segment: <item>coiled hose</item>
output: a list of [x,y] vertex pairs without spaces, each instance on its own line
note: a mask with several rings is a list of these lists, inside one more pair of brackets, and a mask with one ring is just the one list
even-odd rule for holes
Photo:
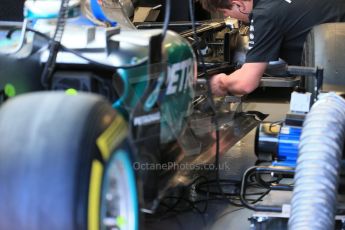
[[329,93],[322,96],[320,100],[315,103],[305,120],[299,146],[299,153],[294,181],[295,186],[294,188],[291,206],[291,216],[289,222],[289,230],[329,230],[334,229],[335,217],[337,206],[337,194],[340,164],[345,138],[345,100],[334,93]]

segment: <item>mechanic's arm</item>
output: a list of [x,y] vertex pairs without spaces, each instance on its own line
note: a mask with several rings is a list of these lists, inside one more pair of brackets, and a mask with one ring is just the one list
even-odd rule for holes
[[211,86],[213,94],[217,96],[224,96],[230,93],[236,95],[241,95],[248,94],[253,91],[259,86],[261,77],[263,74],[268,64],[269,63],[246,63],[238,70],[229,75],[223,74],[218,74],[213,76],[211,80]]

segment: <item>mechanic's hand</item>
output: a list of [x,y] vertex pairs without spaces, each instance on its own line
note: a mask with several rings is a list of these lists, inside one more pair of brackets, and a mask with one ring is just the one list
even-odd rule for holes
[[217,74],[213,76],[212,77],[210,81],[211,88],[213,95],[218,96],[225,96],[229,93],[228,92],[222,80],[223,79],[229,76],[225,75],[227,74],[222,73],[221,74]]

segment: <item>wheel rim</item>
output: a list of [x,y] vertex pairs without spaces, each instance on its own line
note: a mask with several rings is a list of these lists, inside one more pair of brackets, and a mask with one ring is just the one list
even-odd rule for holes
[[108,230],[118,229],[123,230],[137,230],[139,218],[138,217],[138,202],[136,184],[135,176],[131,162],[128,153],[122,150],[118,150],[113,154],[108,163],[106,169],[104,176],[102,188],[101,207],[101,229]]

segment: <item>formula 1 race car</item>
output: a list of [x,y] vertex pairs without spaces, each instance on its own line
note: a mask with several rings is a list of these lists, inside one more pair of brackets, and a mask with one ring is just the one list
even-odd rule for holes
[[[214,162],[215,130],[211,122],[212,114],[196,109],[206,102],[205,95],[197,95],[195,88],[197,65],[195,53],[190,42],[175,32],[157,29],[151,30],[135,30],[127,17],[128,1],[106,1],[99,6],[96,1],[82,4],[83,12],[95,11],[106,14],[107,10],[112,9],[110,16],[122,16],[116,21],[103,19],[104,23],[113,26],[106,28],[66,18],[76,14],[79,6],[77,1],[61,1],[61,10],[45,12],[46,1],[27,1],[25,5],[26,18],[22,29],[15,23],[2,23],[3,44],[0,59],[0,83],[3,88],[0,118],[0,128],[5,134],[0,143],[0,180],[2,185],[0,189],[0,229],[140,229],[141,212],[154,212],[160,200],[170,188],[188,184],[193,178],[191,171],[179,170],[175,163],[209,164]],[[259,123],[255,116],[234,116],[241,113],[238,99],[233,99],[222,120],[232,124],[227,128],[222,128],[224,139],[221,148],[228,148]],[[60,8],[60,1],[50,1],[49,9]]]

